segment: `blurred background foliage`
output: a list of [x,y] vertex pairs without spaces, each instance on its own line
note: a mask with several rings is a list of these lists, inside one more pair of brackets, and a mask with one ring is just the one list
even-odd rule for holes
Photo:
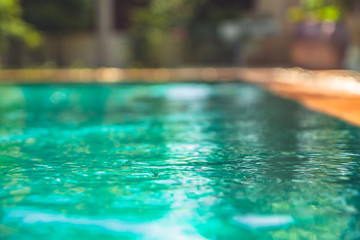
[[21,0],[21,5],[24,12],[23,17],[25,21],[30,23],[34,25],[38,29],[44,31],[73,31],[87,29],[91,29],[94,24],[94,2],[89,0]]
[[345,0],[347,1],[341,0],[301,0],[299,5],[295,7],[290,8],[289,11],[290,17],[292,21],[297,22],[302,21],[306,19],[310,19],[319,22],[324,21],[328,21],[335,22],[341,20],[345,13],[349,10],[354,6],[355,0]]
[[[279,0],[271,3],[264,0],[200,0],[194,1],[178,0],[29,0],[0,0],[0,66],[7,67],[48,66],[61,67],[73,67],[75,62],[85,67],[164,67],[187,66],[237,66],[246,64],[251,61],[257,64],[279,63],[286,66],[289,62],[288,51],[291,32],[288,21],[292,23],[302,21],[309,18],[318,21],[342,21],[347,14],[360,6],[360,0]],[[99,54],[102,50],[99,43],[99,25],[100,6],[106,1],[112,4],[111,9],[107,9],[110,23],[108,35],[104,37],[108,50],[106,63],[98,64]],[[249,61],[248,54],[253,50],[258,52],[258,56]],[[353,38],[360,43],[360,34],[353,31]],[[354,18],[352,28],[356,30],[360,21]],[[360,8],[356,12],[359,16]]]
[[140,66],[145,65],[157,65],[161,64],[161,59],[166,57],[169,52],[169,49],[172,49],[170,55],[175,54],[179,54],[178,49],[179,45],[184,38],[187,38],[187,27],[190,23],[194,15],[195,9],[202,0],[198,1],[186,1],[178,0],[172,1],[155,0],[147,2],[146,7],[138,7],[133,10],[133,14],[131,20],[133,24],[133,28],[131,28],[131,35],[133,50],[132,58],[136,65]]
[[6,48],[11,40],[21,41],[25,43],[28,47],[38,47],[41,43],[41,34],[37,31],[35,27],[27,22],[23,18],[23,10],[19,0],[1,0],[0,3],[0,49]]
[[180,0],[168,1],[158,0],[147,1],[145,6],[134,8],[132,18],[133,27],[130,32],[133,49],[133,61],[136,66],[160,66],[165,64],[171,66],[177,64],[172,62],[174,56],[191,65],[195,65],[200,63],[210,65],[218,63],[229,64],[233,61],[233,54],[229,52],[225,42],[220,37],[218,33],[218,23],[223,21],[232,20],[239,20],[243,18],[246,11],[252,7],[254,1],[239,1],[231,0],[227,1],[213,0],[186,1]]

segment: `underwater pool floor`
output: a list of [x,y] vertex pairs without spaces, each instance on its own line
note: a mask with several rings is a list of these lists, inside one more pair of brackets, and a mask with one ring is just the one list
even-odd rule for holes
[[0,86],[0,239],[47,239],[235,239],[360,239],[360,129],[334,118],[311,111],[294,102],[277,97],[254,86],[240,83],[204,84],[188,84],[60,85],[32,85]]

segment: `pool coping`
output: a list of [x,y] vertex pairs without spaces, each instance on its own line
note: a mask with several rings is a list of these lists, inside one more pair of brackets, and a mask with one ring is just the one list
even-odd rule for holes
[[344,70],[326,70],[314,71],[297,68],[238,68],[234,67],[222,68],[209,68],[145,68],[141,69],[129,68],[102,68],[92,69],[88,68],[80,69],[0,69],[0,84],[17,83],[37,84],[38,83],[113,83],[136,82],[162,83],[167,82],[231,82],[242,81],[263,84],[299,85],[306,89],[307,93],[312,87],[314,93],[319,93],[326,94],[335,92],[339,93],[360,95],[360,72]]
[[206,68],[145,68],[147,69],[121,68],[75,69],[6,69],[0,70],[0,84],[48,84],[81,83],[85,84],[104,83],[131,83],[135,82],[142,83],[201,82],[209,83],[230,82],[246,82],[259,85],[271,92],[283,97],[297,101],[307,107],[320,112],[337,117],[357,126],[360,126],[360,72],[344,70],[326,70],[314,71],[297,68],[239,68],[235,67],[221,68],[216,68],[208,67]]

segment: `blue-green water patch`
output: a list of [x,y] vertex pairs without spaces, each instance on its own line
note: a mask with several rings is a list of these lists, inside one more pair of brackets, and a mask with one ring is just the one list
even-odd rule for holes
[[358,239],[360,235],[360,157],[359,129],[341,121],[306,109],[298,104],[272,95],[254,86],[240,83],[216,84],[172,84],[80,85],[44,85],[0,86],[0,235],[0,239],[123,239]]

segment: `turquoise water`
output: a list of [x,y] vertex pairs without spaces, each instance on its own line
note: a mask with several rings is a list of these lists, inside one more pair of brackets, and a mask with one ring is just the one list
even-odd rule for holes
[[153,85],[137,84],[115,85],[48,85],[0,86],[0,239],[67,239],[307,239],[360,239],[360,129],[338,120],[306,109],[298,104],[272,95],[256,87],[239,83],[217,84],[167,84]]

